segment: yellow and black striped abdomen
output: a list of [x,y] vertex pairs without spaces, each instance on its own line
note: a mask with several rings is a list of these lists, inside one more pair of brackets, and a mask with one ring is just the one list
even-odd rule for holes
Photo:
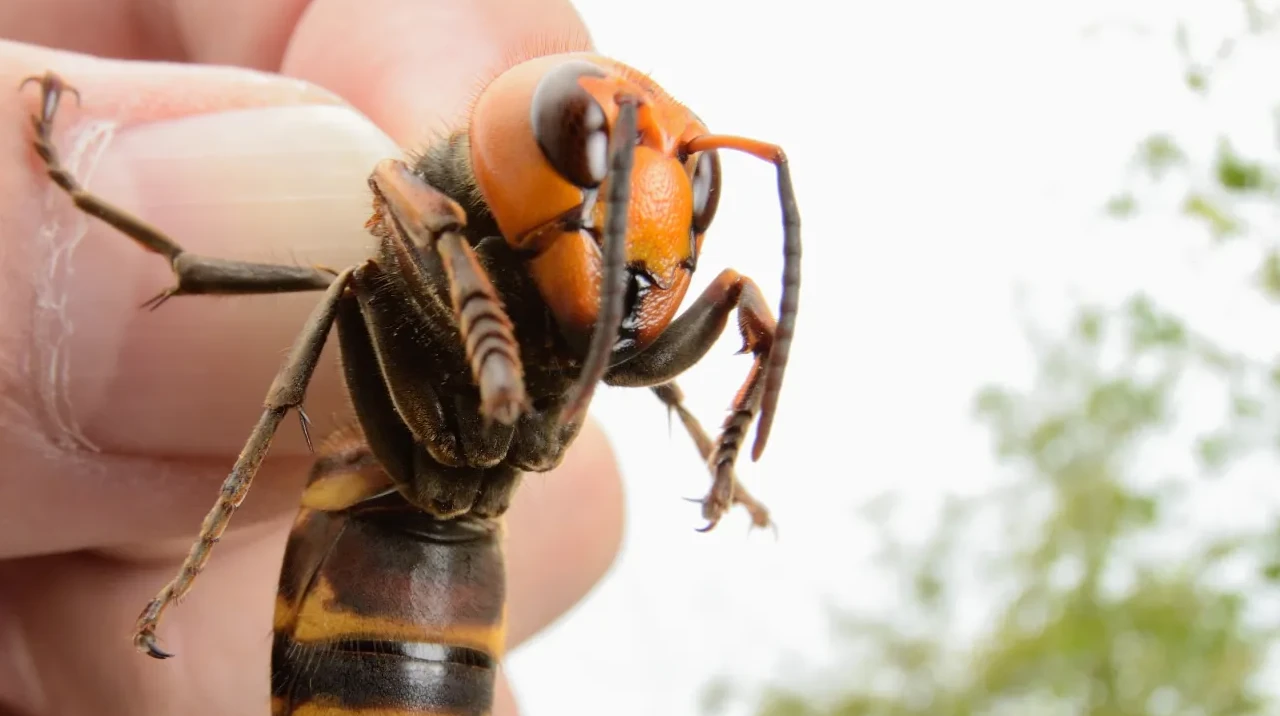
[[498,521],[468,517],[440,520],[414,507],[393,491],[341,509],[329,509],[388,481],[367,451],[347,451],[318,460],[286,550],[277,597],[272,660],[272,716],[396,716],[414,714],[477,716],[490,713],[495,677],[505,638],[505,576]]

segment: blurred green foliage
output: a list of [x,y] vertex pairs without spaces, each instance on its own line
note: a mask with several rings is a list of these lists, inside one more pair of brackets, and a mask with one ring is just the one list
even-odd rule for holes
[[[1081,305],[1071,323],[1055,330],[1025,326],[1038,368],[1030,386],[989,386],[976,397],[976,415],[988,427],[1006,479],[988,493],[950,500],[936,523],[918,526],[927,538],[904,543],[889,528],[892,497],[867,508],[864,517],[883,526],[882,573],[901,584],[903,598],[888,614],[835,616],[844,661],[815,671],[812,682],[771,686],[754,702],[757,716],[1057,715],[1130,716],[1280,714],[1280,665],[1272,661],[1277,627],[1257,605],[1280,588],[1280,514],[1270,530],[1240,525],[1212,530],[1190,523],[1215,479],[1248,458],[1275,459],[1280,448],[1280,363],[1228,350],[1142,292],[1119,305]],[[1256,242],[1260,259],[1256,274],[1259,300],[1280,300],[1280,207],[1276,150],[1266,157],[1243,156],[1221,132],[1207,146],[1184,149],[1172,135],[1155,134],[1138,144],[1134,159],[1152,182],[1177,182],[1186,190],[1178,210],[1203,226],[1211,247],[1226,238]],[[1180,26],[1174,40],[1184,60],[1187,92],[1212,103],[1214,76],[1244,43],[1276,42],[1277,9],[1243,1],[1240,35],[1196,41],[1193,27]],[[1108,200],[1104,209],[1116,218],[1133,218],[1145,211],[1138,188]],[[714,713],[736,695],[721,684],[708,694],[707,710]],[[1205,400],[1221,396],[1221,415],[1205,415]],[[1248,213],[1259,201],[1271,211],[1260,213]],[[1213,51],[1195,53],[1207,40]]]

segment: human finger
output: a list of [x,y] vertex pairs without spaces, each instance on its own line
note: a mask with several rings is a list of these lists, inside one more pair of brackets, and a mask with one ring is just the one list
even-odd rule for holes
[[[140,560],[125,552],[82,552],[0,562],[0,697],[0,709],[46,716],[148,716],[177,713],[193,716],[266,713],[273,607],[283,547],[290,519],[278,519],[230,534],[187,597],[167,613],[160,635],[166,648],[176,653],[176,658],[159,662],[134,652],[128,632],[139,609],[176,567],[173,559]],[[613,455],[599,428],[589,424],[562,466],[519,490],[507,520],[509,620],[508,648],[514,648],[579,601],[609,568],[619,547],[622,524],[622,496]],[[500,688],[498,699],[505,709],[515,708],[509,693]]]
[[[109,226],[76,210],[64,193],[50,182],[32,148],[31,114],[39,105],[35,87],[17,91],[22,78],[54,69],[78,89],[81,102],[67,96],[56,119],[54,142],[68,167],[90,190],[166,231],[190,251],[219,257],[291,263],[349,264],[369,251],[369,237],[361,228],[369,210],[366,176],[376,160],[399,152],[385,134],[329,92],[295,80],[235,69],[106,60],[0,41],[0,290],[0,453],[6,460],[0,479],[0,557],[189,535],[247,436],[283,354],[318,297],[304,294],[216,298],[178,297],[152,313],[138,305],[174,282],[168,264]],[[293,498],[309,457],[295,425],[282,430],[248,514],[279,513]],[[306,404],[321,428],[346,407],[331,355],[319,367]]]
[[[464,124],[466,110],[485,82],[516,61],[555,51],[581,51],[591,49],[589,34],[570,0],[531,0],[515,3],[504,0],[472,0],[462,3],[451,0],[313,0],[294,29],[280,69],[283,73],[305,79],[340,94],[372,119],[401,145],[412,148]],[[333,52],[336,43],[341,43],[344,52]]]

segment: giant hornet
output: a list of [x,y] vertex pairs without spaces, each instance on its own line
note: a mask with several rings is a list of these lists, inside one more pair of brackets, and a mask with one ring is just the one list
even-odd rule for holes
[[[758,525],[768,524],[767,512],[738,485],[733,467],[750,422],[759,415],[752,457],[761,456],[773,422],[798,312],[801,250],[800,223],[786,157],[778,146],[716,133],[645,75],[615,60],[588,53],[564,53],[521,61],[491,80],[472,106],[467,124],[411,161],[382,160],[369,177],[373,209],[366,227],[379,242],[375,256],[343,270],[234,261],[190,254],[158,229],[84,189],[62,163],[50,136],[61,98],[77,91],[53,72],[25,79],[42,90],[32,141],[51,178],[82,209],[168,261],[177,282],[145,304],[153,308],[178,295],[323,291],[266,395],[263,411],[178,574],[146,606],[136,622],[134,644],[151,657],[168,658],[154,635],[165,608],[188,591],[247,491],[277,429],[290,410],[297,410],[309,445],[303,396],[331,328],[337,326],[342,366],[356,421],[321,445],[283,560],[275,612],[272,675],[272,714],[487,714],[491,708],[496,669],[504,649],[505,583],[500,523],[523,471],[547,471],[559,464],[581,425],[597,383],[650,388],[686,425],[711,470],[713,483],[701,507],[709,530],[734,502],[745,505]],[[776,165],[783,220],[784,274],[777,322],[752,279],[724,269],[683,314],[677,315],[720,198],[720,149],[746,152]],[[745,351],[755,359],[715,442],[683,406],[675,379],[702,358],[722,333],[735,308]]]

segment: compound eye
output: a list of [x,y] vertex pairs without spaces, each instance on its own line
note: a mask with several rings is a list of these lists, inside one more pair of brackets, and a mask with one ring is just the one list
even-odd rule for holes
[[721,172],[718,154],[715,150],[701,152],[696,162],[691,181],[693,193],[693,229],[696,234],[704,233],[710,225],[716,213],[720,196]]
[[566,62],[551,70],[540,80],[532,98],[531,115],[535,139],[545,158],[557,172],[574,185],[584,189],[597,188],[606,176],[608,163],[608,134],[607,119],[603,109],[578,81],[581,76],[606,77],[605,72],[590,62],[577,60]]

